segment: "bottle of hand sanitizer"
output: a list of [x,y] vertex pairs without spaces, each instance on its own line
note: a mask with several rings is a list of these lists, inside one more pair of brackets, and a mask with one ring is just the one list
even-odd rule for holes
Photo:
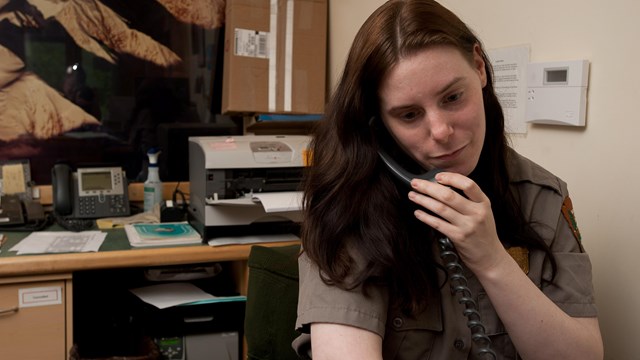
[[147,179],[144,183],[144,212],[149,212],[153,210],[154,205],[162,202],[162,183],[159,176],[158,161],[158,157],[160,153],[159,149],[155,148],[150,148],[147,153],[149,159],[148,170],[148,175]]

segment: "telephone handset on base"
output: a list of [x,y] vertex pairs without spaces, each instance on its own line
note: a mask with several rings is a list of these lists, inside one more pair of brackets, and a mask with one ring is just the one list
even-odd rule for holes
[[35,231],[40,230],[48,225],[48,218],[45,214],[44,209],[39,201],[30,199],[27,197],[14,194],[9,195],[4,195],[0,196],[0,230],[19,231]]
[[75,173],[68,164],[55,164],[52,171],[53,210],[57,215],[79,219],[94,219],[104,217],[130,216],[127,181],[125,174],[120,167],[79,168]]
[[[485,328],[480,319],[480,314],[477,310],[478,306],[473,297],[470,290],[467,285],[467,280],[463,273],[462,267],[460,264],[459,257],[453,244],[448,237],[444,236],[439,241],[440,257],[443,261],[449,277],[450,286],[452,293],[460,295],[459,303],[464,306],[463,314],[468,318],[467,325],[472,333],[472,339],[478,346],[478,356],[484,358],[497,359],[497,356],[491,348],[491,340],[485,333]],[[412,179],[417,178],[435,182],[435,175],[443,170],[434,169],[422,174],[413,174],[403,168],[388,154],[381,148],[377,151],[380,158],[392,175],[409,187]]]

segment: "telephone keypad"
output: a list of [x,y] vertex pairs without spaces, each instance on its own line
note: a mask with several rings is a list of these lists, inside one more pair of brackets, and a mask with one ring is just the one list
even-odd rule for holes
[[78,210],[80,216],[93,216],[104,212],[98,210],[98,207],[103,208],[107,207],[109,210],[109,214],[115,216],[128,214],[125,202],[126,200],[124,196],[120,195],[114,195],[108,196],[100,195],[98,196],[87,196],[79,198],[79,206]]
[[96,210],[96,203],[97,197],[91,196],[89,197],[80,197],[79,200],[79,211],[80,215],[90,215],[95,214]]
[[115,214],[122,214],[126,213],[126,209],[124,196],[110,196],[109,199],[109,205],[111,210],[110,211]]

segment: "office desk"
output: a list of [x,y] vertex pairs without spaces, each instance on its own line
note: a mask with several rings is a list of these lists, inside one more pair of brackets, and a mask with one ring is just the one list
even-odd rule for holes
[[[248,270],[246,261],[252,245],[234,245],[219,247],[213,247],[206,245],[186,245],[171,247],[141,248],[130,248],[123,230],[107,230],[108,235],[99,252],[31,255],[16,255],[7,251],[28,234],[0,231],[9,237],[0,254],[0,351],[2,358],[44,360],[66,360],[73,343],[73,272],[90,270],[202,263],[209,262],[232,262],[234,279],[239,293],[246,294]],[[59,289],[49,295],[54,297],[61,294],[59,304],[31,307],[21,307],[17,309],[20,291],[46,289]],[[282,246],[294,244],[297,242],[279,242],[260,244],[266,246]]]

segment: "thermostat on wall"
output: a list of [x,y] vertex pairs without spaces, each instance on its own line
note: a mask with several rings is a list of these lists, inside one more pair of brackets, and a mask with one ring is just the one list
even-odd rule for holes
[[589,62],[585,60],[572,61],[533,63],[528,64],[526,116],[526,121],[531,123],[561,125],[585,126],[589,67]]

